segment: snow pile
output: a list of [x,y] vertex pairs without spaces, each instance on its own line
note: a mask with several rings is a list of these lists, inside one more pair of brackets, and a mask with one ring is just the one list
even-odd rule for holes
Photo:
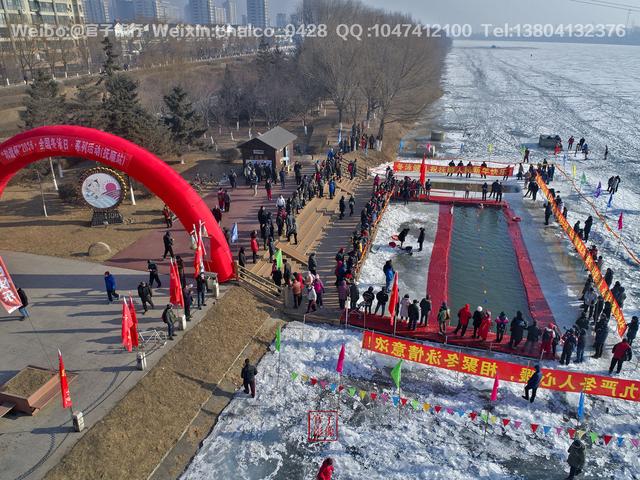
[[[205,480],[215,473],[216,478],[276,478],[297,479],[312,478],[324,457],[331,456],[336,462],[336,479],[377,478],[401,479],[412,478],[436,479],[501,478],[557,478],[566,470],[566,451],[571,441],[566,431],[559,437],[554,428],[545,436],[542,425],[574,428],[578,395],[540,390],[535,403],[531,404],[522,399],[522,385],[502,381],[498,401],[491,415],[523,422],[518,430],[511,424],[504,428],[501,420],[489,425],[485,437],[480,417],[474,422],[467,416],[446,413],[446,408],[480,411],[487,406],[493,381],[405,362],[402,368],[402,396],[443,407],[441,413],[414,411],[408,404],[401,411],[378,399],[350,397],[346,389],[338,397],[328,389],[291,379],[291,372],[312,376],[330,383],[339,381],[335,367],[341,344],[346,344],[345,370],[340,383],[370,392],[395,394],[389,374],[396,360],[360,349],[361,334],[355,331],[293,323],[283,331],[280,376],[278,381],[278,353],[266,354],[258,366],[258,398],[254,400],[239,392],[222,414],[216,426],[184,476],[183,480]],[[591,478],[634,478],[640,468],[637,451],[628,440],[619,448],[615,437],[606,447],[601,439],[593,447],[587,433],[583,438],[587,446],[587,471]],[[640,434],[636,419],[640,411],[640,404],[589,397],[586,403],[586,430],[631,438]],[[307,414],[309,410],[335,410],[339,406],[339,442],[311,444],[307,442]],[[536,434],[531,433],[530,423],[541,424]]]

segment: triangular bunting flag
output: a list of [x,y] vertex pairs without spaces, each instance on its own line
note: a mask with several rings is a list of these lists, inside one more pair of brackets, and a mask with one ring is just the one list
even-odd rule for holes
[[551,429],[551,426],[543,426],[543,431],[545,435],[549,435],[548,434]]
[[624,437],[618,437],[617,440],[618,447],[622,447],[624,441]]
[[457,412],[460,417],[463,417],[465,415],[465,411],[463,409],[459,409]]
[[349,396],[353,397],[356,393],[356,388],[352,387],[351,386],[348,390],[348,392]]
[[338,385],[338,389],[337,387],[338,393],[339,393],[343,391],[344,389],[344,385]]
[[291,378],[292,380],[296,380],[298,376],[298,373],[295,372],[291,372]]
[[492,424],[497,422],[497,417],[492,415],[490,417],[490,423],[492,423]]
[[302,374],[301,377],[302,381],[306,383],[309,379],[309,376],[304,374]]
[[370,393],[371,400],[375,401],[377,397],[377,393],[373,392]]
[[592,442],[592,443],[596,443],[598,439],[598,434],[595,432],[590,432],[589,435]]
[[586,431],[582,430],[577,430],[576,435],[578,438],[579,439],[583,439],[581,438],[585,435]]
[[446,408],[446,412],[451,415],[454,413],[453,409],[449,408]]
[[609,443],[613,437],[611,435],[605,434],[607,435],[603,435],[603,438],[605,445],[608,445]]
[[392,398],[394,406],[398,406],[399,404],[400,398],[397,396],[393,396]]
[[436,413],[439,413],[441,411],[442,407],[438,405],[434,406],[434,409]]
[[332,392],[335,392],[337,387],[337,385],[333,383],[329,385],[329,387]]
[[405,406],[408,400],[407,398],[402,398],[400,399],[402,406]]
[[571,428],[569,428],[568,431],[570,437],[572,440],[575,436],[576,430]]
[[424,403],[423,406],[423,410],[426,412],[430,410],[430,404],[428,403]]
[[363,401],[366,396],[366,391],[362,390],[359,391],[359,396]]
[[538,424],[531,424],[531,429],[534,434],[537,430],[539,426]]
[[517,429],[521,426],[522,422],[518,420],[517,420],[515,421],[514,422],[514,427]]
[[504,427],[508,426],[509,422],[510,424],[510,419],[506,418],[504,418],[503,420],[502,418],[502,422]]
[[384,404],[385,403],[388,401],[389,397],[389,395],[385,392],[381,394],[381,398]]
[[318,380],[316,378],[312,377],[310,380],[311,385],[314,386],[317,384]]
[[561,435],[563,431],[563,427],[555,427],[556,431],[557,436],[558,435]]
[[482,420],[486,422],[488,422],[488,415],[485,413],[481,413],[481,415],[480,415]]
[[323,380],[320,380],[319,383],[322,389],[326,389],[325,388],[327,384],[327,382]]
[[475,421],[477,417],[477,413],[475,412],[471,412],[470,415],[471,420],[474,421]]
[[635,438],[630,439],[630,440],[633,446],[637,448],[640,444],[640,440]]
[[416,400],[415,399],[411,401],[411,404],[414,409],[415,410],[419,410],[420,406],[420,403]]

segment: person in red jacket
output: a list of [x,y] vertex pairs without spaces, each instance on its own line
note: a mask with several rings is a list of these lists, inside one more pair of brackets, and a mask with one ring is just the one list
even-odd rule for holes
[[609,369],[609,374],[611,375],[615,366],[617,365],[617,373],[620,373],[622,367],[623,361],[631,360],[632,352],[631,347],[628,342],[626,337],[621,342],[615,345],[612,350],[613,356]]
[[456,334],[461,328],[461,337],[464,336],[468,326],[469,320],[472,316],[469,304],[465,304],[465,306],[461,308],[458,312],[458,316],[459,322],[456,328],[453,333]]
[[259,251],[259,245],[257,239],[257,238],[252,232],[250,245],[251,247],[253,263],[255,264],[257,259],[257,255]]
[[331,459],[330,457],[325,459],[317,475],[316,480],[331,480],[334,469],[332,457]]

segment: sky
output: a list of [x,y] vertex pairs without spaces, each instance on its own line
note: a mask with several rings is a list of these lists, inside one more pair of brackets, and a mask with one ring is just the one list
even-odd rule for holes
[[[627,11],[579,3],[568,0],[399,0],[362,0],[362,3],[379,8],[410,13],[423,23],[456,24],[470,24],[475,28],[479,28],[482,23],[496,25],[506,23],[535,24],[539,23],[572,24],[627,23]],[[279,12],[291,13],[297,4],[297,0],[269,0],[269,8],[272,19]],[[609,2],[633,5],[640,9],[640,0],[606,0]],[[629,24],[640,25],[640,12],[631,15]],[[246,0],[237,0],[241,10],[245,10]]]

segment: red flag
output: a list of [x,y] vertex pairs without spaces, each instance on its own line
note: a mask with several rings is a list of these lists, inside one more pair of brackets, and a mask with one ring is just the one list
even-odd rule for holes
[[623,226],[623,212],[621,212],[619,216],[618,223],[618,230],[622,230]]
[[343,370],[345,353],[345,347],[344,343],[343,343],[340,351],[337,363],[336,370],[338,373],[342,374]]
[[62,402],[62,408],[72,408],[72,402],[68,385],[68,381],[61,352],[58,349],[59,363],[59,374],[61,390]]
[[204,244],[202,238],[202,223],[199,228],[200,232],[196,232],[196,248],[194,256],[194,264],[195,278],[204,271],[204,261],[205,249]]
[[603,438],[605,445],[608,445],[609,441],[610,442],[612,438],[612,436],[607,434],[602,436],[604,437]]
[[537,430],[539,426],[538,424],[531,424],[531,429],[534,434]]
[[182,287],[180,282],[180,278],[177,266],[173,260],[171,260],[170,277],[170,303],[174,305],[184,306],[184,302],[182,292]]
[[510,423],[510,419],[506,418],[505,418],[501,420],[503,421],[502,422],[505,427]]
[[122,317],[122,324],[121,337],[123,346],[130,352],[132,349],[132,343],[131,334],[132,320],[128,305],[126,300],[123,296]]
[[499,380],[497,375],[496,374],[493,387],[490,399],[492,401],[497,401],[498,396]]
[[1,257],[0,258],[0,302],[5,309],[9,314],[20,308],[22,304],[15,287],[12,281],[9,273]]
[[426,163],[425,165],[426,157],[426,152],[423,156],[423,157],[420,169],[420,185],[424,185],[426,178]]
[[394,281],[391,296],[389,302],[389,308],[388,310],[390,314],[390,322],[393,326],[396,312],[396,307],[398,303],[399,299],[398,284],[398,275],[397,271],[394,275]]
[[134,303],[132,297],[129,297],[129,312],[131,317],[132,323],[130,330],[130,335],[133,348],[139,346],[139,342],[137,328],[138,324],[136,312]]

